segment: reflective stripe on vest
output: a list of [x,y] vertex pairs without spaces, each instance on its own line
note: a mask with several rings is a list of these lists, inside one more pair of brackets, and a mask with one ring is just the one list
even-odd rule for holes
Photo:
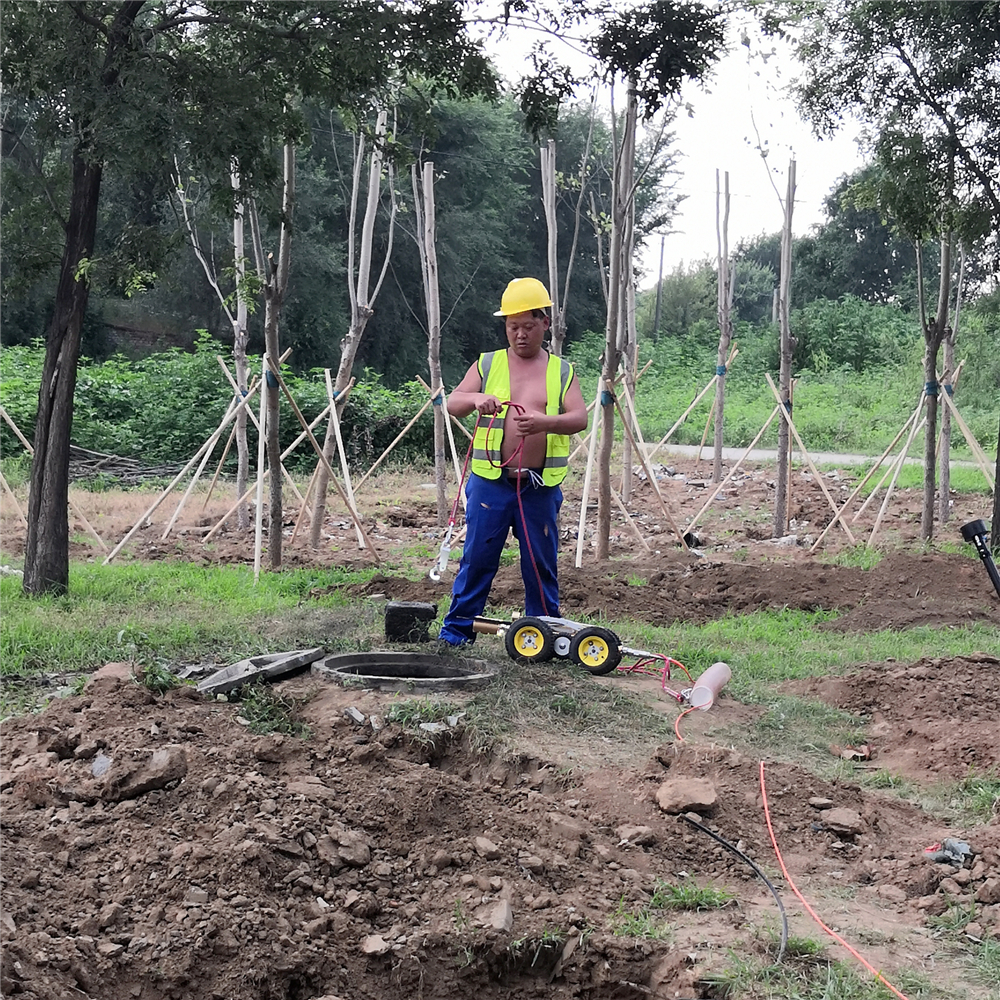
[[[496,479],[501,475],[501,446],[506,411],[506,406],[491,420],[480,421],[474,437],[471,467],[473,472],[485,478]],[[507,351],[496,351],[481,355],[478,364],[481,380],[481,392],[493,395],[502,400],[510,399],[510,377]],[[574,369],[568,361],[550,354],[546,370],[546,414],[555,415],[561,412],[565,396],[573,377]],[[569,435],[547,434],[546,439],[546,455],[542,474],[544,486],[555,486],[562,482],[567,472],[569,452]]]

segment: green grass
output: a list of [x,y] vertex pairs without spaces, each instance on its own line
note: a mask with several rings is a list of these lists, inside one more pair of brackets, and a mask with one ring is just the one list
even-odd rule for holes
[[295,718],[301,705],[298,701],[281,695],[272,687],[260,682],[260,684],[246,685],[240,689],[237,696],[240,703],[238,718],[245,723],[249,731],[258,734],[281,733],[304,738],[310,736],[310,729]]
[[[707,982],[717,991],[712,995],[739,1000],[892,1000],[894,995],[886,986],[864,971],[840,962],[824,960],[819,953],[811,951],[798,957],[790,954],[788,960],[780,964],[769,964],[765,961],[747,957],[744,953],[731,952],[729,965],[723,972],[708,977]],[[886,977],[911,1000],[960,1000],[958,994],[935,986],[925,976],[914,972],[903,971]]]
[[[982,472],[978,466],[962,465],[951,465],[949,481],[950,488],[957,493],[990,495],[991,491]],[[923,490],[923,470],[921,462],[908,462],[901,469],[896,479],[894,489]],[[871,477],[860,492],[859,497],[866,497],[878,486],[890,466],[892,455]],[[872,468],[868,466],[840,466],[840,471],[850,477],[850,481],[855,484],[861,481]],[[965,462],[971,461],[971,454],[956,453],[953,448],[953,458]],[[882,487],[883,491],[892,479],[891,471]],[[911,452],[911,457],[917,457],[917,446]]]
[[376,610],[370,602],[350,602],[337,590],[312,599],[310,590],[361,581],[371,574],[338,570],[303,570],[263,575],[255,588],[251,569],[244,567],[197,567],[177,561],[152,564],[128,563],[108,566],[86,563],[71,565],[69,594],[59,597],[27,598],[17,577],[0,577],[0,674],[5,682],[0,701],[0,715],[31,706],[31,692],[16,683],[41,675],[71,675],[92,671],[107,662],[123,661],[141,664],[202,662],[208,657],[222,664],[277,649],[322,645],[332,648],[356,648],[375,628]]
[[638,622],[611,623],[626,644],[665,653],[683,662],[695,677],[718,659],[731,664],[734,673],[726,691],[743,702],[760,703],[766,700],[775,682],[841,672],[859,664],[894,659],[903,663],[926,657],[963,655],[976,651],[1000,653],[1000,627],[974,623],[959,629],[916,628],[862,633],[836,631],[819,627],[837,618],[837,611],[805,611],[789,609],[728,616],[702,624],[678,622],[662,628]]
[[661,881],[657,883],[649,903],[650,909],[692,910],[697,912],[724,907],[736,897],[731,892],[711,886],[702,886],[692,883],[673,884]]
[[699,886],[695,884],[676,884],[658,881],[649,900],[641,905],[628,907],[622,898],[608,920],[612,930],[618,936],[659,940],[669,940],[673,934],[673,928],[664,918],[664,913],[671,911],[702,911],[720,908],[729,904],[735,897],[730,893],[712,886]]

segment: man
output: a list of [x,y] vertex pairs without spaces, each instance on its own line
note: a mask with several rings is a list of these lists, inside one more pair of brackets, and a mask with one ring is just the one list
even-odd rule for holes
[[448,399],[448,412],[459,417],[479,411],[467,488],[467,533],[450,609],[440,630],[440,639],[453,646],[476,640],[472,620],[483,612],[510,528],[520,545],[520,566],[525,589],[525,614],[559,616],[557,569],[558,532],[557,518],[562,499],[560,485],[568,469],[569,435],[586,429],[589,416],[572,365],[541,348],[550,322],[545,310],[553,304],[544,285],[535,278],[512,279],[504,292],[498,316],[504,316],[508,349],[480,355]]

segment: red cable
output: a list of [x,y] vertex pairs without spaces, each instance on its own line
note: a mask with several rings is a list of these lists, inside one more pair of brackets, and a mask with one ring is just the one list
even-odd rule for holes
[[764,769],[764,762],[760,761],[760,786],[767,827],[775,854],[782,872],[790,888],[803,905],[808,913],[820,927],[840,944],[894,994],[902,1000],[909,999],[893,985],[846,941],[823,922],[797,888],[784,863],[772,826],[765,784]]
[[684,738],[681,734],[679,726],[681,719],[686,715],[695,710],[697,706],[691,706],[679,713],[675,719],[674,726],[675,733],[677,737],[677,741],[681,743],[685,742]]

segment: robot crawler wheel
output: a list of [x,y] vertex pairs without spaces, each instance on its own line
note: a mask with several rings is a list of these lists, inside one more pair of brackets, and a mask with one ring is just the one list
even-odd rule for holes
[[595,675],[607,674],[613,671],[621,661],[622,655],[618,638],[609,630],[598,627],[589,627],[579,631],[572,639],[569,656],[572,660]]
[[547,624],[535,617],[524,617],[515,621],[507,628],[505,636],[505,646],[508,654],[512,659],[524,662],[540,662],[550,660],[554,653],[554,635]]

